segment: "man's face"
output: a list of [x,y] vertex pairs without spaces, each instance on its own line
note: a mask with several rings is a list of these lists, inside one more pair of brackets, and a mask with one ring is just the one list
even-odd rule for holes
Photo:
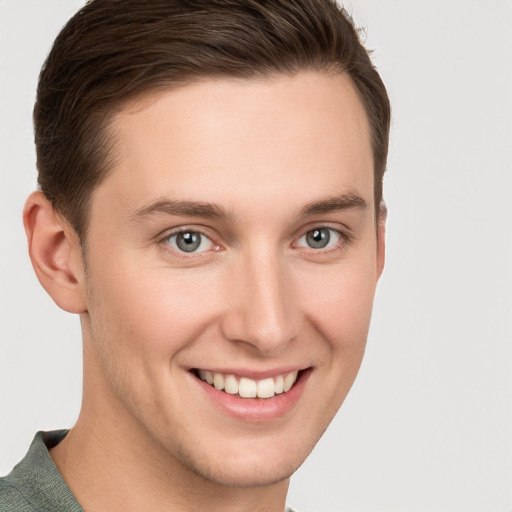
[[85,347],[84,411],[106,434],[114,431],[129,449],[153,456],[156,465],[174,464],[219,483],[238,486],[269,484],[287,478],[304,460],[335,414],[351,387],[363,357],[375,288],[382,264],[382,237],[376,235],[372,155],[369,130],[364,110],[348,77],[303,72],[292,77],[281,76],[264,80],[213,80],[147,96],[124,109],[113,121],[118,146],[115,168],[93,194],[87,254],[86,298],[88,311],[82,315]]

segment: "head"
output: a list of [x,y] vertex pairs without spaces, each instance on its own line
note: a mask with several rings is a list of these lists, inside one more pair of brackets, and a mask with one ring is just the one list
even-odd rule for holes
[[41,194],[27,204],[25,219],[34,264],[40,280],[60,307],[81,315],[84,343],[84,421],[102,425],[104,439],[110,429],[142,459],[150,453],[155,467],[185,470],[211,482],[231,486],[264,486],[285,480],[300,465],[332,419],[352,385],[363,357],[375,287],[383,265],[382,178],[385,166],[389,125],[389,106],[385,89],[346,14],[330,1],[307,0],[266,2],[253,0],[162,1],[98,0],[88,3],[62,30],[42,71],[35,113],[37,153]]

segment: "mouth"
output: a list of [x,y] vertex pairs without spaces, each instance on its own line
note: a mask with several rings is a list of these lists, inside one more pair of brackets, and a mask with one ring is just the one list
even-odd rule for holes
[[227,374],[201,369],[195,369],[191,371],[195,376],[217,390],[230,395],[236,395],[241,398],[251,398],[268,399],[278,395],[283,395],[289,392],[301,378],[303,374],[306,370],[297,370],[288,372],[259,380],[232,374]]

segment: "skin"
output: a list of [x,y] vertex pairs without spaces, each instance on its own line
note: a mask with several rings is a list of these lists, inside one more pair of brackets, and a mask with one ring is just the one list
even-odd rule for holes
[[[290,476],[307,457],[347,395],[363,358],[375,288],[384,264],[384,222],[376,222],[373,200],[373,165],[369,129],[364,109],[349,78],[309,72],[260,80],[209,80],[171,91],[160,91],[131,102],[112,122],[117,139],[115,168],[93,193],[85,261],[75,234],[38,191],[27,200],[25,219],[31,257],[40,281],[61,308],[81,315],[84,349],[84,389],[82,409],[76,425],[50,455],[86,511],[113,510],[192,511],[208,505],[209,510],[283,511]],[[203,389],[190,368],[271,373],[281,369],[310,369],[296,404],[275,418],[258,421],[228,415]],[[178,229],[205,234],[199,253],[180,252],[172,235]],[[155,207],[161,201],[188,201],[212,204],[226,216],[211,216],[211,212]],[[330,229],[331,243],[325,248],[311,248],[305,235],[316,228]],[[361,200],[347,206],[347,198]]]

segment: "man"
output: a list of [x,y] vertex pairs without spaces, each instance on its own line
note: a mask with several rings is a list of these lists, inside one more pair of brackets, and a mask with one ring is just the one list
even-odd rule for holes
[[346,14],[329,0],[267,1],[253,0],[179,1],[92,0],[71,19],[59,35],[41,73],[34,115],[40,189],[27,198],[24,219],[32,263],[42,285],[61,309],[80,315],[84,350],[83,408],[72,430],[38,433],[25,459],[0,483],[1,510],[252,511],[284,511],[289,479],[315,445],[347,395],[363,357],[375,288],[384,264],[384,211],[381,194],[389,131],[389,102],[381,81]]

